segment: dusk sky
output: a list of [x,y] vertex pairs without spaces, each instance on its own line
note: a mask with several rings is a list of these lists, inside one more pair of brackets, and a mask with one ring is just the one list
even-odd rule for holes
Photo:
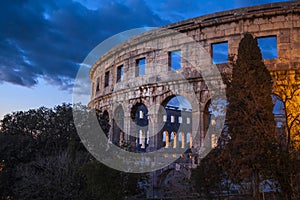
[[280,2],[276,0],[192,0],[122,0],[47,0],[43,1],[35,0],[13,0],[9,1],[0,1],[1,10],[0,15],[0,88],[0,120],[4,114],[20,110],[26,110],[42,106],[51,107],[62,104],[63,102],[72,103],[72,87],[80,64],[91,50],[104,40],[116,34],[130,29],[144,27],[157,27],[182,20],[224,10],[269,3]]

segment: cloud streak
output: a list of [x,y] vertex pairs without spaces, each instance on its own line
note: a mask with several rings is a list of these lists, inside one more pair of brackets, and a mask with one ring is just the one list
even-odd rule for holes
[[89,0],[75,0],[71,1],[49,0],[45,1],[27,0],[20,0],[16,1],[0,1],[0,7],[3,9],[0,13],[0,84],[6,82],[27,87],[32,87],[38,84],[38,79],[45,79],[49,84],[58,86],[61,90],[71,89],[73,85],[74,79],[81,63],[90,51],[100,42],[113,35],[129,29],[149,26],[154,27],[161,26],[173,22],[221,10],[261,3],[267,3],[274,2],[277,0],[265,1],[243,1],[242,6],[240,1],[233,0],[229,1],[204,1],[167,0],[157,1],[129,0],[128,1],[120,0],[103,0],[99,1]]
[[129,5],[119,2],[110,3],[103,1],[101,5],[93,10],[79,2],[71,1],[60,1],[56,0],[48,1],[21,0],[17,1],[1,1],[0,5],[2,9],[0,16],[0,83],[7,82],[28,87],[38,84],[39,77],[45,80],[50,84],[55,85],[62,89],[71,89],[73,82],[80,64],[88,53],[99,43],[108,37],[112,35],[125,30],[142,26],[159,26],[170,22],[161,19],[150,10],[143,1],[133,1],[136,10],[132,10]]

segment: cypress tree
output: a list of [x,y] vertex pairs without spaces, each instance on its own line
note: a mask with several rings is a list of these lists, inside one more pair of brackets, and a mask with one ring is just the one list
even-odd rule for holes
[[271,97],[272,89],[272,79],[268,70],[262,61],[262,56],[257,41],[252,35],[247,33],[239,44],[237,61],[234,65],[232,75],[232,80],[227,92],[229,105],[228,106],[227,116],[228,132],[231,138],[227,146],[228,172],[232,178],[231,179],[239,182],[243,181],[252,181],[253,195],[255,199],[259,199],[259,184],[262,178],[269,173],[274,163],[275,156],[273,154],[276,149],[275,144],[275,124],[273,112],[273,105]]

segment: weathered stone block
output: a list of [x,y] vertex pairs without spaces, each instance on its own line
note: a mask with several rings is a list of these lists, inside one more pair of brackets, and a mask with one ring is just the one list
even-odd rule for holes
[[278,16],[276,16],[271,19],[271,20],[273,23],[276,22],[282,22],[286,21],[286,17],[282,15]]
[[270,30],[274,29],[274,25],[271,23],[265,23],[267,24],[262,24],[260,25],[260,29],[258,30],[263,31]]
[[227,36],[232,35],[237,33],[235,28],[227,28],[229,29],[225,29],[225,35]]
[[255,32],[260,31],[260,26],[255,24],[251,24],[253,25],[249,25],[247,28],[247,31],[250,32]]
[[283,35],[285,36],[280,36],[279,41],[281,43],[290,43],[290,36],[288,35]]

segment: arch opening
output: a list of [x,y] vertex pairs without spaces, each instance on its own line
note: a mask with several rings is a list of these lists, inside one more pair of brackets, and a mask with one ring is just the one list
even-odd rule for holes
[[[210,134],[209,138],[211,147],[213,148],[217,147],[218,143],[218,135],[215,128],[216,126],[216,120],[214,120],[214,116],[213,108],[211,100],[210,100],[206,103],[205,107],[203,119],[204,119],[204,130],[205,134]],[[208,133],[209,126],[212,126],[213,128],[211,133]],[[218,112],[217,115],[219,114]],[[217,112],[216,110],[215,112]]]
[[186,146],[185,141],[186,143],[186,138],[184,133],[188,132],[192,132],[192,106],[188,99],[183,96],[174,96],[166,97],[165,101],[163,101],[161,110],[159,111],[160,115],[158,119],[160,123],[164,123],[163,124],[161,132],[161,138],[160,147],[171,148],[185,148]]
[[284,129],[285,123],[285,118],[286,112],[285,114],[284,104],[282,100],[279,96],[275,94],[271,94],[273,105],[273,113],[276,124],[276,128],[279,129]]
[[137,137],[131,136],[131,141],[135,141],[137,149],[137,151],[146,151],[147,148],[149,143],[149,133],[148,126],[149,122],[148,117],[148,110],[146,106],[142,103],[138,103],[134,105],[131,110],[131,117],[132,121],[130,127],[130,131]]

